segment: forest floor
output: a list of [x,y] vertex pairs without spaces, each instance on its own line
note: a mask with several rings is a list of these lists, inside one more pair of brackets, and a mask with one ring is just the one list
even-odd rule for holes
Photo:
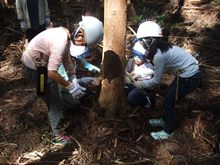
[[[164,31],[171,42],[183,47],[193,54],[198,54],[197,56],[200,61],[204,77],[203,83],[203,87],[190,94],[181,102],[176,104],[176,110],[178,115],[177,128],[173,137],[167,140],[155,141],[150,137],[150,132],[154,130],[148,125],[148,119],[156,117],[160,117],[162,113],[162,103],[163,95],[158,93],[156,107],[155,109],[144,109],[139,107],[133,108],[126,106],[121,115],[116,119],[112,120],[104,118],[97,110],[98,91],[84,100],[79,108],[74,110],[68,114],[68,125],[66,129],[67,133],[72,136],[73,144],[62,147],[58,147],[51,144],[51,131],[48,124],[47,113],[47,109],[41,98],[37,97],[34,89],[22,75],[22,65],[20,59],[24,46],[24,40],[25,36],[20,31],[18,22],[16,19],[14,4],[10,7],[0,8],[1,17],[0,56],[0,164],[11,164],[68,165],[106,165],[115,164],[162,165],[220,165],[220,156],[217,145],[220,141],[220,58],[219,54],[220,36],[220,5],[214,1],[207,3],[202,3],[198,0],[186,0],[180,11],[174,3],[164,4],[164,1],[143,1],[151,10],[144,10],[161,16],[157,18],[164,24]],[[49,5],[55,25],[62,24],[63,18],[59,14],[58,2],[50,0]],[[165,84],[169,83],[172,79],[172,75],[167,75],[163,78]],[[140,15],[143,10],[138,10],[137,14]],[[134,6],[138,7],[137,1]],[[158,13],[153,10],[159,11]]]

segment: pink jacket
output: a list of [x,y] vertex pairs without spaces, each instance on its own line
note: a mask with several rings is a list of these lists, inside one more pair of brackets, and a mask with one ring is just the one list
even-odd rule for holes
[[70,45],[70,41],[68,41],[68,35],[66,30],[62,27],[59,27],[55,28],[51,28],[46,30],[42,32],[32,39],[30,43],[28,44],[27,48],[23,54],[21,59],[26,66],[34,70],[36,70],[36,66],[33,60],[39,58],[42,59],[42,57],[47,64],[47,67],[49,71],[57,71],[61,63],[63,63],[65,68],[68,73],[68,75],[72,75],[74,72],[73,64],[71,60],[69,47]]

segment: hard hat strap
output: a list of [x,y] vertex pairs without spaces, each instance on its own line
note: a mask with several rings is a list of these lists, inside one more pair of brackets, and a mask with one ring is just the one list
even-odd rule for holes
[[141,40],[146,48],[149,50],[150,50],[151,46],[155,43],[156,39],[151,37],[147,38],[141,38]]
[[78,37],[78,36],[82,29],[83,29],[81,25],[79,25],[77,29],[73,31],[72,36],[71,34],[72,38],[71,36],[72,40],[73,40]]

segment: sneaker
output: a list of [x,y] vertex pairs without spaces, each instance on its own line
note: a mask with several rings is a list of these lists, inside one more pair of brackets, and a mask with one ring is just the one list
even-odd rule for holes
[[154,140],[164,140],[169,138],[173,136],[174,134],[175,133],[170,134],[166,133],[163,129],[162,131],[156,132],[151,132],[151,135]]
[[161,118],[159,119],[151,119],[149,120],[149,124],[153,127],[164,127],[165,123],[163,119]]
[[52,138],[52,142],[51,140],[52,144],[57,145],[62,145],[71,144],[72,143],[71,139],[72,138],[67,135],[61,134],[63,135],[56,136],[53,140]]

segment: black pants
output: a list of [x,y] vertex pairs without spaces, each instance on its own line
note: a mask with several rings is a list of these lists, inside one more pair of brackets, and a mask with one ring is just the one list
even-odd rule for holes
[[174,108],[176,101],[176,91],[178,87],[178,100],[183,99],[187,94],[196,89],[200,85],[202,80],[201,73],[199,72],[197,73],[191,77],[187,78],[179,78],[179,82],[177,86],[177,79],[174,80],[169,86],[166,91],[166,92],[163,103],[164,110],[164,114],[163,118],[165,122],[165,126],[164,129],[167,133],[171,133],[174,131],[176,118],[176,114]]

